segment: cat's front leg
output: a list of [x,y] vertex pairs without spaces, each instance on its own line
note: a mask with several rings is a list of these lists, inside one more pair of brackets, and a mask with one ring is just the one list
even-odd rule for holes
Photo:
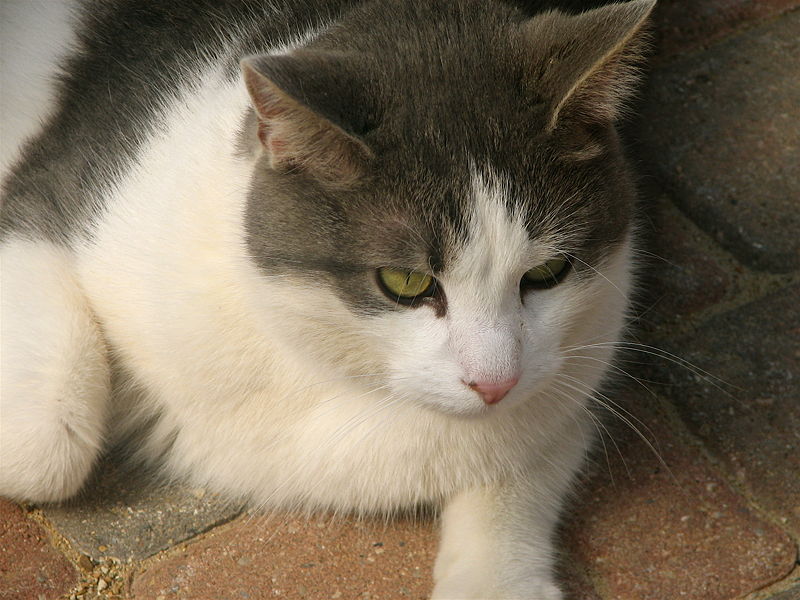
[[0,252],[2,275],[0,355],[0,496],[37,502],[60,501],[76,493],[88,476],[101,448],[110,391],[109,367],[104,342],[91,310],[73,271],[71,254],[66,250],[44,241],[13,240],[5,243]]
[[442,516],[442,536],[434,570],[435,587],[432,596],[434,600],[561,600],[563,596],[554,582],[552,536],[560,503],[559,495],[534,485],[529,481],[522,480],[499,485],[465,491],[453,498],[444,508]]

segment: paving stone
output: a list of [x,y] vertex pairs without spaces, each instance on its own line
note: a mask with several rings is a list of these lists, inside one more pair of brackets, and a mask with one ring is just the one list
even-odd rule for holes
[[800,540],[800,287],[795,285],[708,321],[690,338],[675,342],[675,353],[727,383],[718,388],[715,381],[694,376],[685,368],[673,371],[674,386],[669,392],[686,423],[744,488],[754,497],[760,506],[771,513]]
[[720,43],[703,52],[679,59],[653,71],[650,77],[636,131],[645,160],[686,213],[742,261],[752,267],[773,272],[787,272],[800,268],[800,135],[800,9]]
[[737,29],[777,15],[800,5],[799,0],[709,0],[693,3],[689,7],[684,0],[658,0],[653,16],[656,27],[656,46],[661,58],[688,51],[709,43],[732,32]]
[[800,562],[799,560],[793,572],[783,580],[771,586],[753,593],[742,600],[800,600]]
[[743,501],[713,469],[700,453],[671,431],[668,418],[662,410],[642,409],[643,400],[638,393],[630,392],[621,401],[645,423],[667,468],[663,466],[652,450],[629,430],[614,428],[614,437],[619,448],[606,440],[608,457],[598,456],[593,474],[577,500],[574,514],[567,518],[567,539],[577,560],[588,566],[603,598],[663,600],[732,600],[784,578],[794,568],[796,549],[792,540],[784,531],[754,514]]
[[769,599],[771,600],[800,600],[800,585],[797,585],[774,596]]
[[579,557],[577,557],[568,549],[562,549],[562,556],[558,571],[558,578],[563,592],[568,600],[603,600],[594,586]]
[[16,505],[0,499],[0,599],[17,600],[49,600],[57,598],[71,589],[78,582],[78,573],[69,561],[50,544],[47,533],[38,525],[26,517],[22,510]]
[[433,524],[429,522],[400,521],[389,524],[343,520],[332,521],[273,516],[267,519],[244,516],[232,523],[208,533],[200,539],[188,543],[162,561],[150,565],[147,569],[133,574],[132,597],[136,600],[206,598],[247,598],[253,600],[272,598],[321,598],[426,599],[432,587],[431,572],[437,541]]
[[735,272],[731,272],[712,247],[712,242],[663,195],[649,207],[648,218],[642,224],[642,237],[648,242],[641,260],[646,265],[640,278],[641,286],[645,292],[637,298],[638,316],[636,325],[639,333],[649,332],[658,327],[670,327],[681,326],[694,315],[714,305],[725,298],[731,290]]
[[236,516],[241,510],[218,497],[202,490],[173,485],[157,486],[145,472],[126,469],[113,459],[107,461],[78,499],[62,505],[42,507],[45,515],[76,548],[97,561],[105,557],[113,557],[125,561],[145,558]]

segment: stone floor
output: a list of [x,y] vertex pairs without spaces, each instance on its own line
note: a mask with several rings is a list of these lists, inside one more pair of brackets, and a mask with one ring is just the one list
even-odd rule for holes
[[[644,238],[650,240],[632,342],[619,367],[637,379],[623,377],[613,394],[643,434],[639,436],[610,414],[605,437],[565,517],[562,532],[561,576],[572,600],[800,600],[800,162],[800,0],[661,0],[656,10],[656,51],[636,119],[626,127],[632,155],[642,173]],[[21,507],[0,500],[0,599],[131,598],[139,600],[305,598],[426,598],[431,588],[430,570],[436,547],[436,523],[421,517],[390,523],[252,516],[200,490],[142,485],[145,478],[110,462],[80,499],[63,507]]]

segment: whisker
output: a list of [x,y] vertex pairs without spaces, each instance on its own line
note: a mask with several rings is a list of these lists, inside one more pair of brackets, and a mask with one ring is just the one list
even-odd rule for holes
[[602,445],[608,471],[612,481],[612,485],[615,485],[608,448],[605,439],[604,433],[613,444],[623,464],[627,471],[627,466],[624,457],[613,436],[599,417],[593,413],[589,407],[577,400],[569,393],[564,390],[558,389],[554,389],[550,392],[556,394],[558,398],[565,399],[577,404],[590,418],[594,426],[598,433],[598,437]]
[[[648,438],[636,427],[632,421],[606,401],[610,399],[595,390],[591,390],[586,396],[601,406],[625,424],[643,441],[665,469],[669,473],[673,480],[677,482],[676,478],[658,450]],[[563,385],[576,392],[581,393],[581,389],[562,379],[563,374],[559,374],[557,380],[559,384]],[[584,384],[580,380],[576,380],[577,383]],[[653,434],[649,429],[647,433]],[[602,398],[597,398],[598,394]]]
[[[646,424],[632,413],[617,402],[613,401],[610,397],[594,388],[589,395],[595,401],[600,401],[594,396],[598,396],[609,405],[604,407],[609,410],[611,406],[622,413],[615,415],[620,418],[624,417],[631,419],[644,428],[649,435],[655,440],[655,436]],[[561,372],[559,376],[567,379],[576,384],[579,384],[588,390],[592,389],[587,384],[579,379]],[[654,393],[652,397],[656,397]]]
[[729,392],[718,385],[714,380],[720,383],[735,389],[742,389],[733,384],[725,381],[704,370],[698,366],[678,356],[660,348],[636,342],[622,341],[615,342],[605,342],[576,346],[563,349],[562,352],[568,352],[585,349],[610,347],[624,350],[635,351],[667,360],[690,371],[695,375],[713,386],[728,397],[733,398]]

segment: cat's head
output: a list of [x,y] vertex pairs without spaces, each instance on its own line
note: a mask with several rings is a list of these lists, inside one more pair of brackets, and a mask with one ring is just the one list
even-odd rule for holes
[[[252,57],[242,64],[254,111],[246,126],[257,158],[246,218],[248,250],[278,298],[296,298],[286,330],[315,357],[372,378],[367,385],[448,413],[477,414],[524,402],[567,377],[578,355],[602,361],[617,338],[627,303],[633,189],[613,125],[631,88],[644,42],[642,28],[654,0],[636,0],[576,15],[548,12],[532,17],[502,2],[382,2],[360,8],[307,46],[282,55]],[[593,385],[583,379],[572,386]]]

